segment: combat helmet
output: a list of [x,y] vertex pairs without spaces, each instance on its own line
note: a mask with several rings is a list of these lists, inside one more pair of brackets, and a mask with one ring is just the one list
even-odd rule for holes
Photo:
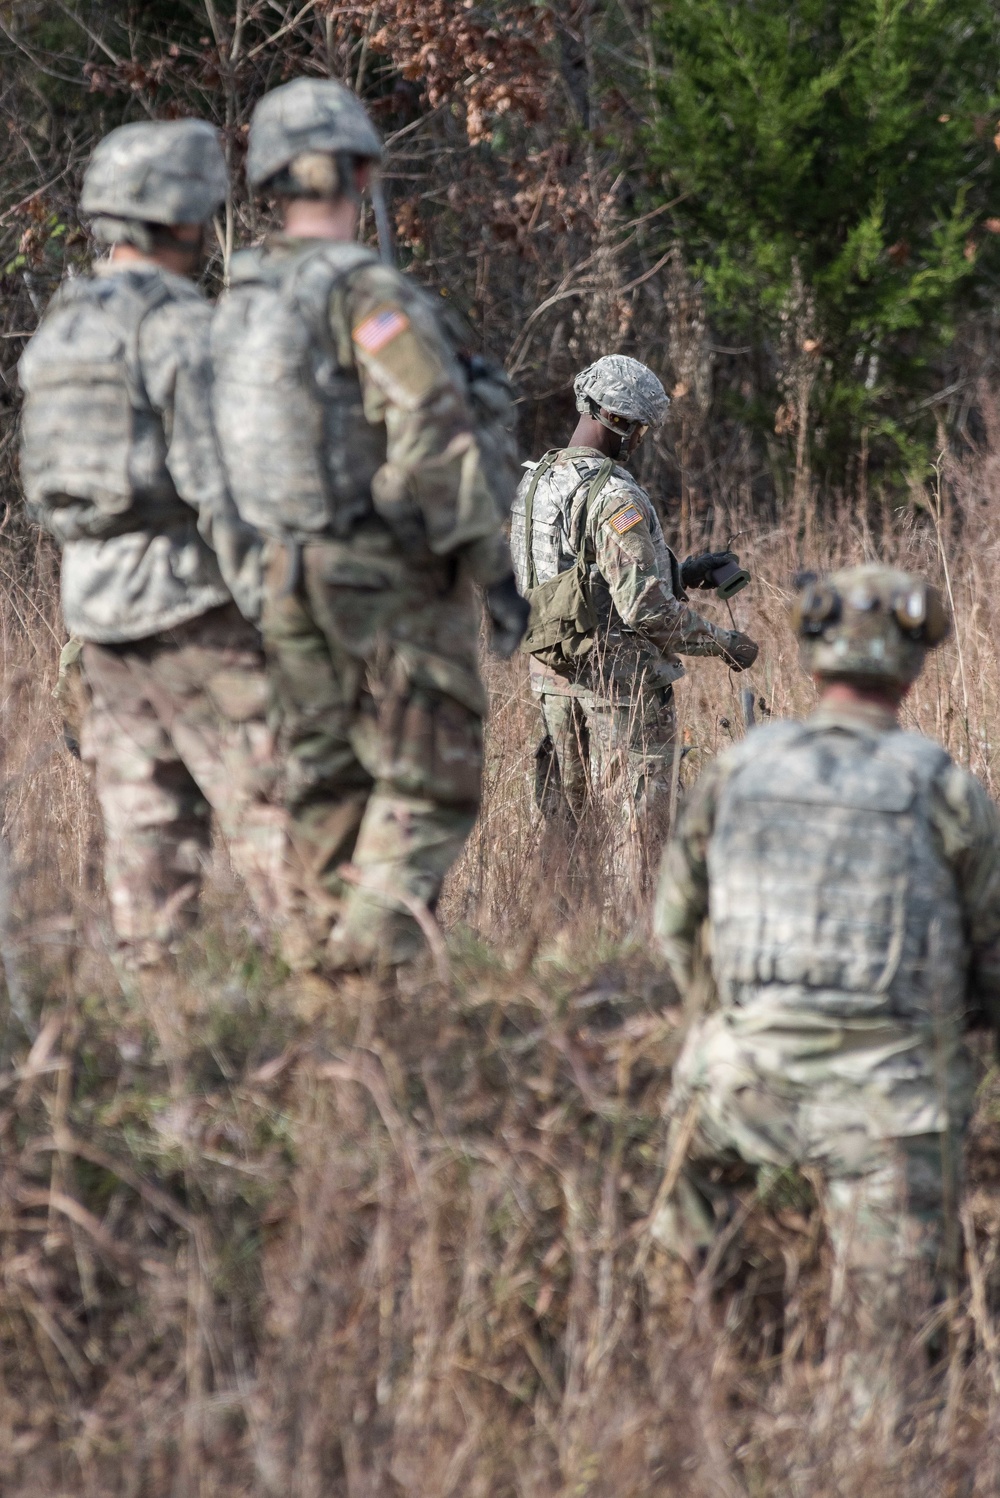
[[381,140],[360,100],[350,89],[332,80],[299,78],[266,94],[255,109],[250,128],[246,170],[250,187],[300,195],[326,196],[349,188],[350,173],[334,170],[339,162],[360,160],[381,161],[383,151]]
[[85,173],[80,202],[81,214],[93,220],[94,234],[106,243],[129,242],[147,252],[153,247],[156,227],[206,223],[226,198],[228,179],[225,159],[215,127],[203,120],[187,119],[172,121],[131,123],[117,128],[97,144]]
[[627,438],[638,426],[644,429],[660,425],[670,403],[661,382],[649,368],[633,358],[623,355],[609,355],[598,359],[576,376],[574,387],[578,411],[591,416],[616,434]]
[[799,638],[801,664],[808,673],[820,676],[909,684],[920,674],[927,651],[941,643],[951,629],[949,615],[938,591],[921,576],[875,563],[837,571],[825,578],[808,577],[792,608],[792,623]]

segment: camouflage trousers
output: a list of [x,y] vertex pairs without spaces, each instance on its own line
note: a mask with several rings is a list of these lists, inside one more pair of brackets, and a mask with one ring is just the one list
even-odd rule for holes
[[615,803],[635,808],[642,817],[654,803],[669,794],[676,736],[676,714],[672,687],[668,685],[627,697],[605,696],[580,689],[574,696],[544,692],[538,698],[547,736],[537,752],[537,799],[542,810],[555,811],[565,804],[578,819],[592,797],[613,798]]
[[618,695],[612,687],[600,694],[576,688],[574,695],[544,691],[538,697],[546,734],[535,754],[535,800],[547,819],[555,823],[568,815],[571,824],[579,824],[587,811],[597,811],[602,838],[604,871],[617,884],[625,883],[637,892],[647,888],[667,826],[671,782],[675,772],[676,712],[671,684]]
[[843,1298],[873,1342],[890,1332],[922,1287],[924,1306],[955,1274],[958,1256],[955,1220],[960,1182],[960,1143],[971,1109],[971,1085],[962,1055],[956,1054],[944,1101],[932,1066],[900,1031],[859,1033],[835,1055],[823,1045],[831,1032],[742,1034],[718,1011],[693,1028],[675,1068],[671,1104],[673,1145],[694,1121],[685,1170],[654,1226],[654,1238],[681,1251],[710,1246],[721,1220],[733,1214],[733,1181],[756,1172],[801,1168],[821,1182],[824,1215]]
[[215,813],[232,861],[261,917],[271,923],[282,913],[285,878],[286,817],[281,800],[272,734],[267,722],[267,685],[259,636],[231,604],[156,636],[122,645],[84,644],[82,652],[84,698],[80,757],[92,766],[105,830],[105,874],[114,928],[119,941],[141,962],[153,962],[196,919],[203,868],[211,845],[211,813]]
[[269,548],[263,629],[287,772],[288,804],[301,898],[318,913],[316,941],[327,940],[330,965],[347,967],[404,961],[420,946],[420,913],[435,906],[443,881],[476,820],[481,790],[485,696],[478,672],[478,613],[471,585],[457,576],[451,562],[412,567],[389,538],[374,528],[345,542],[320,541],[297,548]]

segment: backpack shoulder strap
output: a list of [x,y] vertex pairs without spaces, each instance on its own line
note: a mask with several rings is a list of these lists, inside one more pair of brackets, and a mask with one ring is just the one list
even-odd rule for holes
[[[117,302],[116,315],[122,319],[124,338],[124,373],[130,401],[135,409],[149,411],[153,409],[143,378],[140,354],[140,341],[142,326],[149,315],[172,299],[174,292],[161,276],[144,278],[138,285],[134,280],[122,278],[114,288]],[[108,311],[106,304],[102,303],[102,310]]]
[[282,278],[282,292],[295,306],[313,334],[338,364],[336,342],[329,324],[329,306],[333,291],[361,266],[378,263],[375,252],[359,244],[323,244],[317,249],[308,249],[295,258],[287,268]]
[[237,252],[233,257],[230,270],[230,289],[236,290],[242,287],[267,287],[302,317],[314,338],[318,338],[326,354],[335,353],[326,315],[331,295],[338,284],[363,265],[378,262],[374,251],[360,244],[331,244],[321,239],[289,256],[273,256],[259,248]]

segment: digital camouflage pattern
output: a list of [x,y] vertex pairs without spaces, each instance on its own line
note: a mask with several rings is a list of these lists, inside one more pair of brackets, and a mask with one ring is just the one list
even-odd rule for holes
[[577,375],[574,381],[577,409],[582,413],[590,413],[590,401],[628,421],[647,427],[657,427],[662,423],[669,405],[669,400],[658,377],[641,362],[625,355],[609,355],[599,359]]
[[[399,272],[379,264],[373,253],[353,244],[291,240],[278,236],[266,248],[239,256],[235,291],[221,303],[212,340],[217,379],[214,408],[225,464],[240,513],[269,535],[305,540],[316,534],[348,535],[358,520],[377,515],[415,562],[456,554],[484,587],[510,573],[509,552],[499,533],[503,518],[492,496],[472,430],[464,378],[425,295]],[[293,376],[289,342],[295,335],[310,352]],[[249,449],[266,465],[264,484],[242,456]],[[260,421],[269,437],[270,458],[262,450]]]
[[334,288],[354,270],[377,271],[375,253],[357,244],[314,241],[292,252],[248,250],[233,256],[229,291],[216,312],[212,332],[214,420],[232,488],[242,517],[267,535],[290,540],[349,535],[357,521],[373,516],[372,482],[386,460],[385,424],[366,421],[363,391],[349,344],[343,361],[330,345],[329,309]]
[[[278,432],[266,491],[244,474],[240,446],[255,439],[241,424],[238,399],[218,422],[237,505],[253,503],[253,519],[273,536],[263,627],[289,768],[289,800],[303,906],[320,909],[326,925],[336,917],[330,952],[335,966],[401,960],[413,951],[420,933],[413,909],[434,905],[445,872],[462,845],[478,808],[485,699],[477,668],[478,614],[471,583],[488,587],[510,575],[510,557],[474,433],[464,378],[426,297],[401,275],[356,246],[276,239],[260,256],[273,283],[290,286],[297,266],[316,257],[337,271],[317,322],[315,301],[246,299],[241,320],[250,337],[266,343],[273,333],[258,325],[278,311],[286,328],[296,315],[313,356],[326,361],[325,378],[272,383],[256,408],[268,435]],[[302,446],[291,433],[292,409],[312,411],[308,432],[342,434],[335,451],[320,440],[311,451],[331,499],[322,536],[287,518],[286,503],[304,470]],[[220,403],[235,389],[239,357],[226,303],[220,312]],[[337,871],[349,859],[353,884]]]
[[299,156],[312,152],[379,160],[383,152],[382,143],[361,102],[351,90],[332,80],[299,78],[268,93],[255,108],[250,131],[246,175],[253,188],[261,187]]
[[85,691],[80,757],[92,766],[105,829],[105,877],[116,935],[130,957],[141,965],[158,961],[195,920],[203,871],[211,848],[211,813],[216,813],[235,870],[242,878],[259,914],[269,922],[279,921],[285,910],[285,819],[272,733],[267,720],[268,686],[259,636],[231,603],[158,635],[122,645],[84,644],[82,655]]
[[[584,541],[590,589],[597,620],[595,661],[580,668],[588,686],[613,680],[628,685],[644,672],[661,686],[685,674],[678,655],[727,657],[735,632],[717,627],[694,612],[680,597],[679,572],[650,498],[625,467],[615,464],[592,506],[588,504],[590,486],[604,462],[603,455],[590,448],[566,448],[540,482],[534,495],[532,553],[536,582],[544,582],[572,566]],[[525,501],[535,465],[530,465],[520,485],[512,507],[511,548],[521,592],[530,587],[528,550],[525,532]]]
[[259,608],[259,543],[238,519],[228,492],[211,423],[209,333],[211,309],[190,282],[154,267],[105,263],[59,289],[22,357],[18,371],[25,394],[20,470],[30,516],[53,535],[62,549],[61,602],[68,632],[84,640],[105,643],[140,639],[195,617],[236,597],[249,616]]
[[104,136],[95,149],[84,176],[79,211],[86,218],[104,217],[164,225],[199,224],[208,221],[227,197],[228,173],[217,130],[205,120],[186,119],[173,121],[146,121],[124,125]]
[[563,789],[573,806],[584,783],[612,785],[626,774],[632,799],[669,784],[673,758],[674,714],[672,695],[665,689],[685,673],[679,655],[726,657],[737,635],[700,617],[682,600],[679,571],[649,497],[625,467],[616,464],[591,504],[590,488],[605,460],[594,448],[566,448],[536,486],[533,503],[531,559],[528,553],[525,504],[535,465],[529,465],[514,500],[511,524],[511,548],[522,593],[535,582],[544,583],[573,566],[581,549],[588,566],[589,591],[597,621],[593,648],[572,671],[539,655],[531,657],[530,678],[554,745]]
[[961,1034],[972,1012],[996,1019],[1000,997],[1000,816],[980,784],[935,746],[897,729],[891,714],[875,707],[824,707],[802,724],[757,730],[711,765],[689,796],[675,838],[666,851],[654,915],[656,933],[679,985],[721,1007],[692,1028],[676,1072],[672,1111],[677,1120],[694,1098],[698,1121],[691,1175],[660,1221],[661,1236],[696,1242],[698,1204],[712,1199],[705,1171],[714,1160],[756,1167],[816,1166],[828,1182],[831,1229],[870,1307],[876,1307],[902,1243],[912,1245],[896,1267],[935,1258],[942,1246],[945,1204],[958,1185],[945,1140],[960,1137],[971,1109],[971,1080]]
[[900,1019],[924,1025],[962,1013],[967,962],[963,914],[952,870],[943,861],[926,815],[933,786],[950,763],[944,750],[918,735],[897,731],[874,735],[831,733],[824,718],[817,724],[778,723],[751,736],[732,752],[707,851],[712,929],[713,971],[724,1008],[753,1006],[766,990],[795,1017],[804,1008],[833,1019]]

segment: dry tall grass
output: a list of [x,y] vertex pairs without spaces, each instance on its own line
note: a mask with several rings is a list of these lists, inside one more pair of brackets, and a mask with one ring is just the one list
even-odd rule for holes
[[[9,1007],[0,1054],[0,1489],[11,1498],[231,1498],[252,1493],[294,1498],[604,1498],[994,1494],[1000,1490],[1000,1332],[994,1314],[1000,1279],[1000,1089],[987,1065],[970,1151],[969,1284],[927,1363],[925,1324],[900,1327],[873,1420],[858,1428],[838,1353],[824,1345],[831,1300],[828,1259],[810,1182],[782,1176],[749,1201],[741,1231],[693,1282],[655,1248],[646,1229],[665,1170],[663,1108],[684,1019],[677,998],[651,951],[642,878],[609,879],[599,819],[571,845],[544,834],[531,800],[536,723],[522,664],[489,666],[493,704],[484,813],[447,890],[448,973],[428,961],[393,984],[346,980],[334,998],[288,977],[241,932],[244,907],[219,856],[204,930],[187,945],[179,987],[162,998],[185,1016],[186,1066],[168,1071],[148,1018],[111,961],[98,871],[99,841],[87,778],[61,748],[51,693],[58,633],[50,555],[19,534],[4,553],[2,585],[3,958]],[[718,512],[710,542],[740,530],[756,583],[734,603],[738,624],[765,642],[749,681],[697,660],[679,691],[686,778],[741,731],[745,687],[776,717],[806,711],[811,697],[783,616],[795,568],[884,556],[931,573],[953,591],[959,624],[907,704],[907,720],[941,740],[994,788],[1000,608],[994,591],[1000,512],[993,488],[1000,443],[992,441],[896,516],[812,509],[805,539]]]

